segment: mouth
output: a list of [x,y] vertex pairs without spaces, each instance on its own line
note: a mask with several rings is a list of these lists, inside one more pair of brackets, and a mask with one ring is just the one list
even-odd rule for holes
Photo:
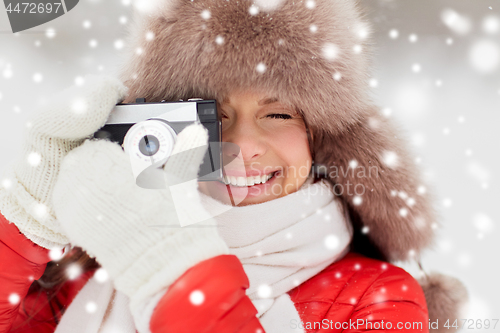
[[251,187],[256,185],[263,184],[271,180],[279,174],[279,170],[277,170],[265,175],[259,176],[242,177],[228,176],[224,176],[224,179],[218,181],[226,185],[230,185],[236,187]]

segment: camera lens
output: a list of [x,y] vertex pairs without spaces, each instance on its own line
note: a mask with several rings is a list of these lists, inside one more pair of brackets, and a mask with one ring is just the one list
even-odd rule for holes
[[151,156],[155,155],[158,151],[160,147],[160,145],[159,140],[154,136],[150,135],[146,135],[140,140],[139,145],[139,150],[143,155],[147,156]]

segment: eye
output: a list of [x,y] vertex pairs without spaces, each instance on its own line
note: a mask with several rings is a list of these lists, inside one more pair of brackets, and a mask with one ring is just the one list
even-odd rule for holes
[[292,119],[292,117],[288,114],[270,114],[266,116],[274,119]]

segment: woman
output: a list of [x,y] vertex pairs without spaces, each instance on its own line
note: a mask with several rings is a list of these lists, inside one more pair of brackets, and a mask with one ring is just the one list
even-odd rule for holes
[[[120,80],[87,77],[85,84],[68,90],[32,122],[24,150],[32,164],[19,163],[1,192],[1,232],[2,278],[2,317],[0,331],[25,332],[105,331],[118,328],[125,332],[269,332],[399,330],[422,332],[429,331],[427,307],[422,289],[408,273],[384,261],[414,259],[431,242],[435,221],[426,191],[396,132],[370,101],[367,83],[367,36],[370,29],[351,0],[253,3],[246,1],[175,1],[160,3],[137,15],[130,37],[131,55]],[[208,137],[201,127],[193,124],[178,136],[172,157],[165,167],[165,179],[173,185],[169,190],[150,191],[136,187],[127,157],[116,143],[84,140],[103,125],[116,102],[130,103],[140,96],[151,102],[197,97],[219,101],[222,120],[222,141],[238,145],[240,152],[225,148],[224,157],[240,163],[244,170],[228,167],[227,184],[194,182]],[[112,279],[103,282],[96,264],[76,248],[59,261],[50,262],[46,249],[71,242],[96,259]],[[429,309],[443,308],[431,318],[451,318],[462,294],[450,291],[444,303],[429,303]],[[59,284],[56,277],[66,266],[77,278]],[[442,281],[428,280],[433,293]],[[322,166],[324,180],[310,166]],[[71,264],[84,261],[81,274]],[[194,226],[179,228],[179,219]],[[55,280],[55,287],[42,283]],[[264,184],[255,184],[257,175]],[[16,267],[7,274],[5,267]]]

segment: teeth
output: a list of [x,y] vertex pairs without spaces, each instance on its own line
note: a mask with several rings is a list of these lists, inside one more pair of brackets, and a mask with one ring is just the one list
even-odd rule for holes
[[272,177],[273,173],[270,173],[270,174],[262,176],[245,177],[225,176],[224,177],[224,182],[226,185],[239,186],[241,187],[246,186],[252,186],[258,184],[265,183]]

